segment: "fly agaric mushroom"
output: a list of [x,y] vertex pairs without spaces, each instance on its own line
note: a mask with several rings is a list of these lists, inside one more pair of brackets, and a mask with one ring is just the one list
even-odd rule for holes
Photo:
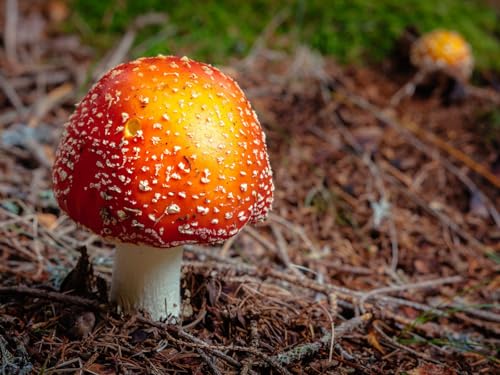
[[439,71],[443,71],[456,79],[465,81],[469,79],[473,69],[474,61],[471,49],[468,43],[461,35],[456,32],[447,30],[435,30],[425,34],[419,38],[412,44],[410,52],[410,61],[419,69],[428,72]]
[[429,73],[440,71],[454,78],[459,82],[463,83],[467,82],[472,73],[474,65],[474,60],[471,48],[467,42],[461,35],[454,31],[444,30],[438,29],[423,35],[419,38],[411,45],[410,54],[410,61],[418,70],[414,77],[393,96],[391,100],[391,105],[397,104],[403,97],[413,95],[416,87]]
[[183,245],[190,243],[217,243],[237,234],[246,223],[255,223],[265,219],[271,206],[274,187],[265,141],[265,135],[249,102],[235,81],[214,67],[182,57],[160,56],[140,59],[117,66],[102,77],[78,105],[65,128],[56,156],[53,172],[54,194],[61,208],[77,222],[117,245],[110,297],[122,311],[146,310],[155,320],[180,316],[180,274]]

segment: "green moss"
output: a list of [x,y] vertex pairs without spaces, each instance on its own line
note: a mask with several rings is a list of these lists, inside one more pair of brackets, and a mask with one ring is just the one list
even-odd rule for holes
[[500,69],[500,40],[500,24],[494,10],[480,1],[436,0],[344,0],[326,1],[322,0],[266,1],[259,0],[243,2],[232,0],[209,1],[151,0],[72,0],[75,11],[71,24],[73,28],[77,28],[88,42],[103,49],[109,48],[137,16],[149,11],[166,12],[170,19],[164,26],[148,28],[139,35],[139,43],[143,43],[137,54],[150,55],[161,53],[186,53],[193,57],[215,62],[225,62],[229,56],[244,56],[249,50],[256,38],[279,11],[284,9],[288,11],[288,17],[277,31],[281,47],[291,48],[298,43],[307,43],[324,54],[336,56],[339,61],[349,63],[381,61],[391,50],[405,26],[413,25],[422,31],[428,31],[439,27],[453,29],[462,33],[471,43],[480,69]]
[[486,144],[493,146],[500,142],[500,109],[496,108],[483,112],[479,113],[477,116],[480,131]]

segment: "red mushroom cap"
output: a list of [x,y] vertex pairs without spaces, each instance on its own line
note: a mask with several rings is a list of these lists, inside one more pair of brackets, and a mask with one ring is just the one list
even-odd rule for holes
[[214,67],[185,58],[160,56],[139,59],[116,67],[103,76],[79,104],[66,127],[57,152],[53,172],[54,193],[60,207],[73,219],[103,237],[136,244],[142,243],[157,247],[170,247],[188,243],[207,243],[218,242],[233,236],[248,222],[254,223],[265,219],[271,206],[274,187],[265,141],[265,135],[249,102],[235,81]]

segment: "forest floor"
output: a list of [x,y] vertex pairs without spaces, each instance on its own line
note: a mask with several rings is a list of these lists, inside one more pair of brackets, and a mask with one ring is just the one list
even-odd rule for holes
[[13,50],[7,40],[0,61],[0,373],[165,374],[332,374],[355,373],[378,374],[491,374],[500,372],[498,355],[500,331],[500,142],[497,82],[492,75],[480,74],[482,95],[467,95],[440,75],[418,88],[416,94],[390,109],[388,100],[413,74],[400,60],[373,68],[342,67],[304,47],[289,56],[257,45],[249,57],[221,68],[236,79],[250,98],[266,133],[276,189],[273,211],[268,221],[257,227],[247,227],[235,238],[218,247],[186,247],[181,288],[185,304],[182,325],[153,322],[141,315],[121,316],[107,308],[105,286],[110,282],[113,248],[62,215],[51,192],[51,167],[62,128],[88,84],[110,64],[126,58],[126,45],[120,44],[95,66],[92,51],[72,35],[51,35],[44,17],[26,24],[28,30],[38,27],[48,32],[19,33]]

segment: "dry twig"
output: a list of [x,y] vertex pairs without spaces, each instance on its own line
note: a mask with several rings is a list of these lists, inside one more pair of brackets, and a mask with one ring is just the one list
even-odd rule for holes
[[4,93],[16,110],[18,115],[22,117],[26,114],[27,110],[18,94],[14,88],[6,78],[0,72],[0,87]]
[[362,294],[362,295],[359,301],[360,308],[363,313],[366,311],[364,305],[369,299],[378,294],[385,294],[395,292],[411,290],[416,289],[421,289],[434,288],[437,286],[445,284],[457,283],[463,281],[463,278],[460,276],[454,276],[438,279],[430,280],[408,284],[402,285],[398,285],[380,288]]
[[17,0],[6,0],[4,4],[5,8],[5,17],[4,36],[5,50],[7,58],[11,64],[15,64],[17,61],[17,51],[16,49],[17,41],[16,34],[17,36],[18,16],[19,16]]
[[76,305],[99,311],[106,311],[107,308],[96,300],[65,294],[59,292],[43,290],[22,286],[11,286],[13,287],[0,286],[0,295],[9,295],[26,296],[48,300],[60,303],[64,303],[72,305]]
[[164,24],[167,20],[167,16],[162,13],[153,13],[155,12],[142,15],[136,18],[136,19],[126,32],[114,50],[112,50],[98,66],[95,70],[93,74],[94,79],[98,79],[103,74],[123,61],[133,44],[139,30],[147,26]]
[[[316,353],[332,342],[332,333],[329,332],[317,341],[310,343],[297,346],[292,349],[282,353],[280,353],[271,358],[276,361],[285,366],[297,361],[300,361]],[[356,329],[365,324],[372,319],[372,314],[368,313],[358,317],[353,318],[336,327],[335,332],[335,340],[337,340]],[[260,363],[260,367],[267,367],[265,363]]]

